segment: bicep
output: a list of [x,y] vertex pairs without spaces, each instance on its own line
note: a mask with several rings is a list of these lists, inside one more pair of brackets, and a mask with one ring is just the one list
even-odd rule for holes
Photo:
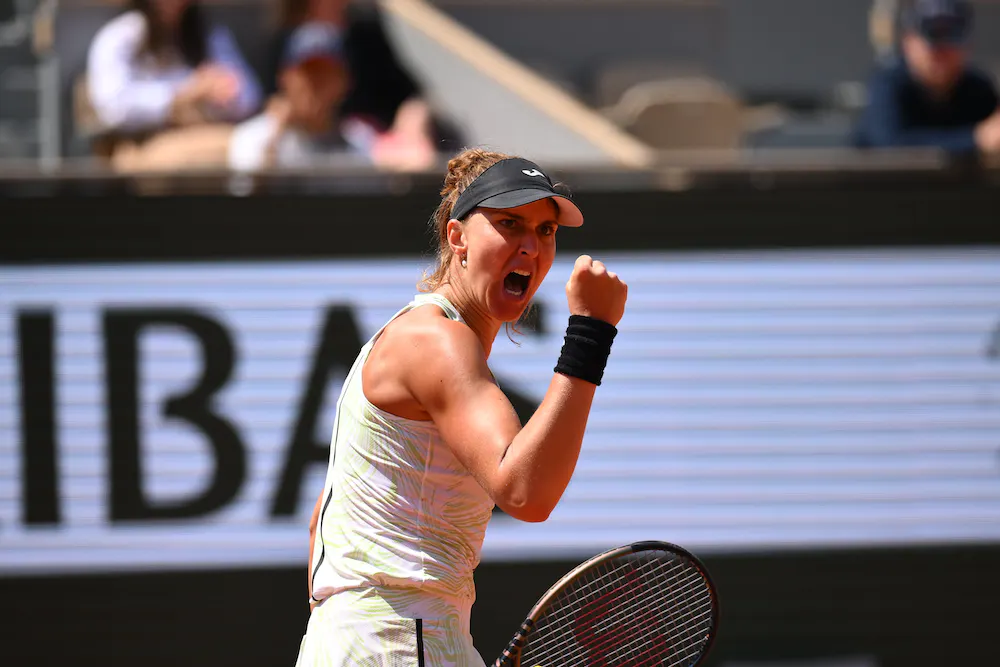
[[502,472],[502,461],[514,438],[521,429],[521,423],[512,405],[493,379],[484,360],[476,358],[478,350],[456,352],[454,348],[430,365],[422,364],[412,393],[437,426],[442,437],[454,454],[499,505],[506,485]]

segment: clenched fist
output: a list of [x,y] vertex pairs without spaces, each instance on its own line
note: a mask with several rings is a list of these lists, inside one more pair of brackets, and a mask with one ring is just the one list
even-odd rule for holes
[[616,325],[623,316],[627,295],[627,284],[614,273],[608,270],[602,262],[593,260],[589,255],[581,255],[576,261],[566,287],[567,298],[570,314],[588,316]]

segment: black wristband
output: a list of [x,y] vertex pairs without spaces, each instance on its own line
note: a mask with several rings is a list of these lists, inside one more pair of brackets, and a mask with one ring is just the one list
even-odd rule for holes
[[572,377],[576,377],[600,386],[613,341],[617,333],[616,327],[604,321],[587,316],[571,315],[569,319],[564,344],[558,361],[554,369],[555,372]]

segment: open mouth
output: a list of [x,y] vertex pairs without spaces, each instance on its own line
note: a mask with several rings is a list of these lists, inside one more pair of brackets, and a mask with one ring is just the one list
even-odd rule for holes
[[531,274],[525,271],[520,270],[516,270],[507,274],[504,280],[504,287],[506,292],[516,297],[522,296],[526,291],[530,283]]

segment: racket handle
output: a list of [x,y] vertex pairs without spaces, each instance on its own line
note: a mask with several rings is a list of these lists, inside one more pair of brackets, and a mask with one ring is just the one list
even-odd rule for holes
[[522,650],[526,643],[527,637],[533,628],[534,622],[529,618],[523,622],[508,646],[502,653],[495,662],[493,667],[520,667],[520,655]]

